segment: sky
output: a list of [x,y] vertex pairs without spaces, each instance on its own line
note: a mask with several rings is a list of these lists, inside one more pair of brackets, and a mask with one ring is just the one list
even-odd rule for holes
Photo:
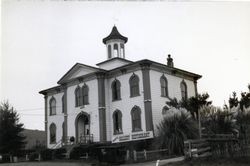
[[147,59],[166,64],[167,55],[171,53],[175,67],[199,74],[203,76],[198,82],[198,93],[208,92],[215,106],[221,106],[228,101],[229,96],[234,90],[239,94],[243,91],[248,91],[247,86],[250,82],[250,2],[128,2],[91,2],[76,0],[67,1],[57,0],[3,0],[1,5],[1,46],[0,69],[0,101],[7,101],[16,109],[20,116],[20,122],[24,123],[25,128],[44,130],[44,97],[38,92],[56,85],[57,81],[77,62],[94,66],[98,63],[106,60],[106,48],[102,41],[110,32],[113,26],[116,25],[120,33],[129,38],[125,47],[126,59],[134,61]]

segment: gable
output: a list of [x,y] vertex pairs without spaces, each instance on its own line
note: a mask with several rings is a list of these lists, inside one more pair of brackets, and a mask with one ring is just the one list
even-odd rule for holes
[[68,79],[72,79],[82,76],[95,72],[97,70],[86,69],[88,68],[79,67],[79,68],[70,75],[69,75]]
[[83,64],[77,63],[58,81],[58,85],[59,84],[65,83],[73,79],[86,75],[99,71],[100,71],[100,69],[90,66],[85,65]]
[[124,59],[116,57],[117,58],[113,58],[97,64],[98,67],[99,65],[99,68],[107,70],[111,70],[125,65],[132,63],[133,62],[125,59]]

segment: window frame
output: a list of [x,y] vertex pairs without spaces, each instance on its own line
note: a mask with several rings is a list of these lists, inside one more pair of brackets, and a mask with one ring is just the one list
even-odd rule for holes
[[[51,116],[56,115],[56,98],[55,100],[54,96],[52,96],[49,103],[49,113],[50,111],[49,115]],[[54,105],[52,105],[53,103],[51,102],[54,102]]]
[[[135,132],[142,131],[141,116],[141,111],[140,107],[136,106],[134,106],[131,111],[131,116],[132,128],[132,132]],[[136,126],[137,125],[139,126]]]
[[116,135],[121,134],[123,133],[122,124],[122,114],[120,110],[115,110],[113,113],[112,118],[113,116],[113,134]]
[[161,97],[169,97],[168,88],[168,80],[167,79],[163,74],[160,79],[161,94]]
[[180,84],[181,94],[181,98],[185,100],[187,100],[188,97],[187,86],[186,82],[183,80]]
[[89,103],[89,89],[87,84],[84,84],[82,87],[82,105],[88,105]]
[[117,43],[116,42],[113,46],[113,56],[115,57],[119,57],[119,47]]
[[[49,129],[50,133],[49,137],[50,136],[49,138],[50,142],[50,144],[56,144],[57,143],[56,139],[57,141],[56,136],[57,128],[55,123],[51,123]],[[52,138],[52,133],[55,133],[54,134],[53,137],[53,141]],[[52,131],[53,128],[51,127],[54,127],[54,130],[53,131],[55,132],[53,132]]]
[[129,81],[130,89],[130,97],[135,97],[140,96],[140,91],[139,80],[140,82],[139,77],[135,74],[134,74],[130,77]]
[[[82,105],[82,98],[81,89],[79,85],[78,85],[75,90],[75,107],[83,106]],[[77,92],[79,94],[77,97]]]
[[119,80],[115,79],[112,83],[111,85],[112,95],[112,101],[116,101],[121,100],[121,84]]
[[112,57],[112,50],[111,45],[108,45],[108,59],[111,59]]

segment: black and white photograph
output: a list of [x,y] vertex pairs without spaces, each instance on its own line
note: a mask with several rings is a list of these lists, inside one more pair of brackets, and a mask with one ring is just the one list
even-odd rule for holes
[[104,1],[72,0],[1,0],[0,104],[0,166],[110,166],[114,165],[129,166],[232,166],[237,165],[246,166],[250,165],[250,1],[218,1],[168,0],[164,1],[144,0],[108,0]]

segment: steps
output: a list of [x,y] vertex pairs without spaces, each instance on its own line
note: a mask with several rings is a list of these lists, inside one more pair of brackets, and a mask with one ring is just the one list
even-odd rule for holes
[[77,144],[74,144],[70,145],[65,145],[62,147],[66,149],[66,153],[61,154],[66,157],[65,158],[65,159],[69,159],[70,158],[70,154],[73,149],[73,148],[77,146]]

